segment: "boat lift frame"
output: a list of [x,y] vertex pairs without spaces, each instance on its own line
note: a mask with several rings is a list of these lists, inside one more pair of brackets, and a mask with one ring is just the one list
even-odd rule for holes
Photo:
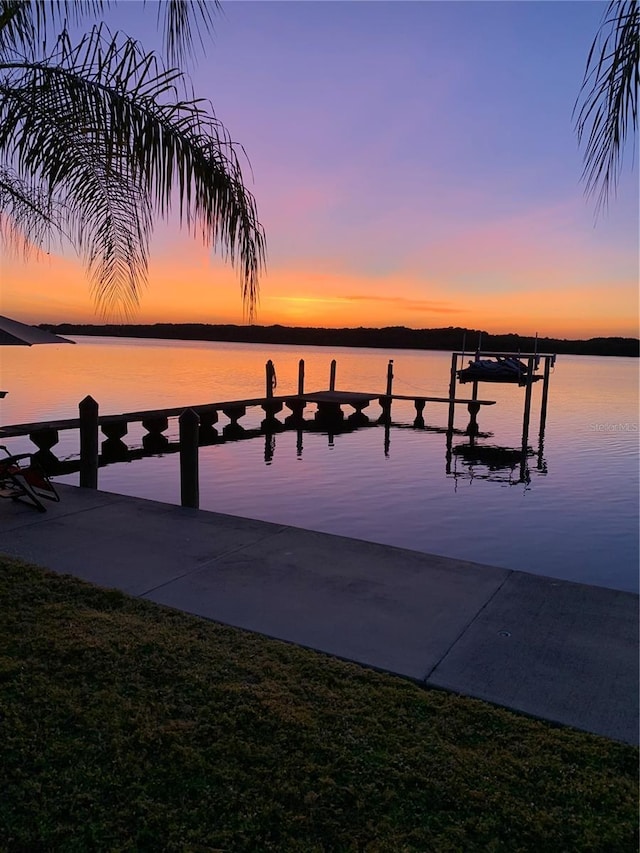
[[[527,453],[532,393],[533,384],[541,379],[543,380],[540,416],[540,443],[543,441],[546,422],[549,384],[551,369],[555,364],[557,354],[483,351],[477,350],[473,356],[473,360],[478,360],[483,357],[504,357],[527,361],[527,374],[519,378],[517,383],[512,380],[498,379],[487,380],[472,379],[472,401],[478,400],[478,383],[486,380],[491,384],[516,384],[521,387],[525,387],[525,395],[523,415],[522,452]],[[449,393],[450,400],[455,399],[456,386],[458,381],[458,371],[464,366],[462,360],[471,353],[458,351],[452,353]],[[471,420],[468,433],[472,444],[477,434],[476,416],[480,406],[473,402],[468,404]],[[448,431],[451,435],[453,428],[455,407],[452,402],[449,407],[448,420]],[[537,376],[533,373],[540,365],[540,360],[544,361],[543,377]]]

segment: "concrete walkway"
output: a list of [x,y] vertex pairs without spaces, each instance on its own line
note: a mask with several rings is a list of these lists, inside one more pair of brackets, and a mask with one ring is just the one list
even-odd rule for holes
[[593,587],[273,524],[61,485],[62,503],[49,505],[46,515],[7,500],[0,503],[0,552],[198,615],[272,636],[551,720],[627,742],[638,743],[638,595]]

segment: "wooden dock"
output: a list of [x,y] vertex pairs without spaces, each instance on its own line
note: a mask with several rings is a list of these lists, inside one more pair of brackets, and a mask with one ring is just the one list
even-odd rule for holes
[[[381,409],[372,422],[390,426],[393,401],[412,401],[415,407],[415,428],[424,427],[424,409],[429,404],[447,404],[451,413],[457,405],[465,405],[471,417],[466,432],[470,437],[478,434],[477,415],[481,407],[494,405],[496,401],[468,397],[393,394],[393,361],[389,361],[385,392],[365,392],[336,389],[336,360],[331,361],[329,389],[308,392],[304,388],[304,360],[299,360],[298,393],[275,395],[275,369],[271,361],[267,362],[265,395],[261,397],[102,415],[97,402],[90,395],[79,403],[79,417],[0,426],[0,440],[27,436],[37,449],[34,455],[45,470],[52,474],[80,471],[80,486],[97,488],[99,466],[165,452],[179,451],[181,458],[182,499],[184,505],[198,506],[198,447],[224,441],[267,435],[286,429],[319,429],[332,433],[371,424],[372,420],[364,410],[376,402]],[[59,442],[59,432],[69,430],[79,431],[79,457],[65,461],[57,458],[53,450]],[[249,409],[261,408],[265,415],[260,430],[246,429],[239,423]],[[141,449],[129,446],[123,441],[131,424],[141,424],[144,431]],[[171,418],[179,418],[179,443],[171,442],[166,434]],[[305,410],[310,404],[316,407],[312,421],[305,420]],[[216,426],[222,413],[228,420],[220,432]],[[285,409],[289,411],[283,421],[275,416]]]
[[[134,411],[110,415],[99,415],[98,424],[107,436],[111,427],[120,424],[140,423],[144,426],[146,422],[179,417],[187,408],[197,413],[203,423],[216,424],[220,413],[226,415],[232,423],[237,423],[247,410],[253,408],[279,412],[285,407],[297,412],[310,404],[318,405],[317,413],[325,414],[328,406],[333,412],[335,406],[341,407],[348,406],[360,413],[373,402],[386,403],[395,400],[413,400],[417,414],[422,414],[427,403],[441,403],[461,405],[495,406],[495,400],[475,400],[465,397],[457,397],[452,400],[448,397],[417,396],[404,394],[392,394],[388,396],[379,392],[327,390],[323,391],[313,391],[307,394],[285,394],[269,397],[254,397],[244,400],[227,400],[214,403],[196,403],[192,405]],[[77,417],[0,426],[0,439],[27,435],[35,438],[38,434],[50,430],[61,431],[81,428],[81,418]]]
[[[98,416],[98,424],[107,435],[110,427],[118,424],[141,423],[158,419],[179,417],[185,410],[192,410],[198,414],[201,420],[213,424],[217,422],[219,413],[223,413],[236,424],[243,415],[239,411],[256,408],[281,411],[285,406],[295,411],[310,404],[317,404],[319,413],[325,406],[350,406],[358,413],[374,402],[384,402],[396,400],[413,401],[418,415],[422,413],[427,403],[490,406],[496,403],[492,400],[474,400],[470,398],[455,398],[430,396],[400,395],[393,394],[389,396],[375,392],[359,392],[335,390],[323,390],[300,395],[283,395],[217,402],[149,410],[142,410]],[[24,436],[31,436],[47,430],[61,431],[79,429],[81,424],[81,417],[0,426],[0,439]]]

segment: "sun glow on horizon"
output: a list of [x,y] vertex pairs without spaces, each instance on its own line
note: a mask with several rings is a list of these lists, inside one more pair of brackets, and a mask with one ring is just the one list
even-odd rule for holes
[[[542,337],[638,336],[638,297],[636,281],[620,281],[568,286],[547,281],[543,289],[532,287],[488,295],[484,292],[459,292],[449,282],[427,282],[409,274],[394,273],[372,280],[365,275],[310,271],[303,268],[272,268],[263,283],[255,323],[336,328],[398,326],[413,328],[436,328],[446,326],[481,328],[496,334],[513,332],[524,335],[538,334]],[[139,311],[129,319],[105,319],[96,312],[80,262],[52,255],[41,261],[5,261],[2,268],[2,312],[25,322],[62,322],[91,323],[116,322],[228,323],[241,325],[245,323],[236,272],[219,262],[209,263],[207,251],[199,247],[191,247],[190,252],[151,261],[149,286],[142,296]]]

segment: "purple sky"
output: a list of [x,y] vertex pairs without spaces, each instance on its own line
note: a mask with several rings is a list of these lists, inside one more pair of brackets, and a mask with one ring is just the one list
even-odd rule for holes
[[[581,159],[571,117],[589,49],[606,4],[598,2],[231,2],[216,17],[216,33],[190,68],[196,94],[211,100],[217,115],[246,150],[254,173],[246,172],[267,232],[269,273],[263,283],[259,322],[292,322],[286,301],[309,299],[314,311],[296,322],[310,326],[326,315],[322,303],[350,299],[325,324],[380,324],[385,300],[389,322],[418,326],[458,324],[468,307],[486,306],[492,330],[532,332],[548,319],[544,333],[631,334],[637,326],[638,202],[637,172],[625,171],[617,199],[595,225],[593,202],[586,201],[580,181]],[[159,45],[152,4],[121,3],[107,19],[113,29],[120,27],[150,48]],[[141,309],[140,320],[159,318],[153,279]],[[184,246],[174,231],[161,228],[155,251]],[[215,321],[215,307],[208,306],[200,320]],[[537,313],[529,325],[528,309],[535,302]],[[234,290],[234,310],[239,321],[240,303]]]

